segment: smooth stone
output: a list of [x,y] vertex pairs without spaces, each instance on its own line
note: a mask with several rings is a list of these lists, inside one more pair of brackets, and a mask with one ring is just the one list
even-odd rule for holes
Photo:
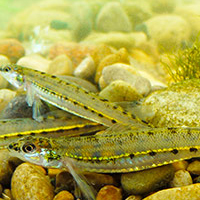
[[158,15],[154,17],[153,17],[145,22],[149,35],[158,45],[161,49],[168,50],[172,50],[176,47],[177,48],[181,46],[182,42],[186,41],[189,39],[190,35],[190,28],[188,23],[181,17],[177,15]]
[[46,59],[38,54],[35,54],[27,56],[21,58],[17,63],[19,65],[29,68],[45,72],[47,72],[49,67],[50,61]]
[[175,172],[173,180],[170,182],[170,186],[173,187],[178,187],[185,186],[189,185],[193,183],[192,178],[189,172],[185,170],[179,170]]
[[112,2],[105,4],[103,8],[100,11],[97,17],[96,22],[96,29],[99,31],[105,32],[116,31],[129,32],[132,30],[132,26],[130,21],[127,15],[121,6],[120,3],[116,2]]
[[151,110],[154,115],[146,118],[146,121],[158,127],[174,127],[179,126],[196,127],[200,126],[200,120],[199,122],[200,112],[199,108],[200,102],[200,83],[199,79],[190,79],[177,83],[175,83],[165,88],[154,92],[149,95],[144,100],[141,107],[147,107]]
[[199,200],[200,194],[200,184],[192,184],[192,185],[180,187],[176,187],[176,188],[162,190],[155,193],[143,199],[144,200],[163,200],[167,199],[172,200]]
[[14,39],[3,39],[1,40],[0,41],[0,54],[4,55],[8,57],[11,63],[16,63],[19,59],[25,55],[25,50],[21,43],[18,40]]
[[74,71],[74,76],[85,79],[87,79],[93,76],[95,72],[96,68],[93,58],[91,56],[87,56],[86,58],[82,60],[80,64],[78,65]]
[[128,197],[124,200],[141,200],[143,198],[140,196],[136,195],[132,195]]
[[99,97],[100,96],[113,102],[127,101],[131,101],[138,100],[142,99],[144,97],[142,95],[138,93],[137,89],[130,84],[124,81],[120,80],[117,80],[110,83],[110,84],[99,93]]
[[45,175],[43,171],[34,165],[32,164],[27,163],[23,163],[17,167],[13,174],[11,182],[11,190],[13,198],[19,200],[47,200],[53,200],[54,194],[53,187],[50,182],[49,178]]
[[196,160],[194,161],[188,165],[187,169],[191,174],[200,175],[200,161],[198,160]]
[[151,8],[153,12],[158,13],[170,13],[174,11],[176,7],[176,1],[172,0],[150,0],[149,3],[150,1]]
[[137,72],[132,66],[128,65],[118,64],[113,64],[115,65],[111,65],[104,68],[102,72],[102,76],[104,81],[107,85],[116,80],[122,80],[128,83],[133,86],[136,90],[138,94],[145,96],[150,92],[151,88],[151,84],[149,80],[137,74]]
[[104,186],[103,188],[101,188],[96,197],[96,200],[122,200],[122,196],[121,189],[118,188],[114,186],[110,185],[108,185]]
[[72,75],[73,71],[73,65],[71,59],[66,55],[63,54],[58,56],[50,62],[49,67],[47,71],[47,73],[57,75]]
[[[8,58],[9,57],[3,56],[5,55],[0,55],[0,66],[3,65],[10,64],[10,62]],[[8,81],[2,76],[0,76],[0,89],[5,88],[8,86]]]
[[4,186],[9,186],[10,184],[11,177],[13,172],[13,168],[11,164],[9,162],[10,157],[9,153],[6,149],[4,150],[0,150],[0,164],[1,162],[0,169],[0,184],[2,184]]
[[146,194],[150,192],[152,192],[167,185],[172,179],[174,175],[174,168],[171,166],[173,165],[168,165],[164,166],[155,168],[132,173],[122,174],[121,179],[121,184],[123,189],[129,194],[134,194],[138,195],[142,194]]
[[126,49],[124,48],[119,49],[117,52],[116,52],[108,55],[102,59],[97,67],[95,76],[95,80],[96,84],[98,82],[100,77],[101,77],[103,69],[108,66],[111,65],[118,63],[129,64],[129,55]]
[[74,200],[74,198],[72,194],[70,192],[66,191],[62,190],[64,191],[59,192],[53,199],[54,200]]
[[17,92],[7,89],[1,89],[0,92],[0,112],[4,109],[11,100],[15,97],[16,93]]
[[186,170],[188,166],[188,162],[184,160],[182,161],[180,161],[173,163],[172,164],[175,170],[175,171],[182,170]]

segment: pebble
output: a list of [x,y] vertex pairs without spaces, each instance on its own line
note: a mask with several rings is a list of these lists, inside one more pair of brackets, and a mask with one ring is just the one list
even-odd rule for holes
[[182,161],[180,161],[173,163],[172,164],[175,170],[175,171],[182,170],[186,170],[188,166],[188,162],[184,160]]
[[193,183],[192,178],[189,172],[185,170],[179,170],[175,172],[173,180],[170,182],[170,186],[173,187],[178,187],[185,186],[189,185]]
[[44,172],[34,165],[29,163],[23,163],[17,167],[13,174],[11,182],[11,190],[13,198],[19,200],[47,200],[52,200],[54,196],[53,186],[52,186],[48,177],[44,175]]
[[70,192],[66,191],[62,191],[58,193],[53,199],[54,200],[74,200],[74,198],[72,194]]
[[131,66],[130,65],[126,65],[119,63],[121,64],[116,64],[105,67],[102,72],[102,76],[105,83],[106,84],[108,85],[109,84],[113,81],[118,80],[122,80],[132,85],[140,95],[146,96],[150,91],[151,89],[151,84],[149,80],[141,76],[136,74],[137,73],[135,69]]
[[188,165],[187,170],[191,173],[196,175],[200,175],[200,161],[196,160],[194,161]]
[[141,200],[143,198],[140,196],[136,195],[132,195],[128,197],[124,200]]
[[[0,55],[0,66],[3,65],[10,64],[10,63],[9,59],[5,56],[4,55]],[[0,76],[0,89],[5,88],[7,87],[8,83],[8,81],[2,76]]]
[[176,6],[176,1],[172,0],[150,0],[150,3],[152,11],[158,13],[169,13],[173,12]]
[[18,60],[17,64],[22,66],[37,70],[45,72],[47,72],[49,67],[50,61],[43,57],[38,54],[34,54],[30,55],[23,57],[22,58]]
[[200,184],[192,184],[192,185],[180,187],[176,187],[176,188],[162,190],[155,193],[143,199],[144,200],[163,200],[167,199],[172,200],[199,200],[200,194]]
[[105,4],[103,8],[100,11],[97,17],[96,22],[96,29],[99,31],[106,32],[115,31],[130,32],[132,29],[132,25],[127,15],[121,6],[120,3],[116,2],[111,2],[106,4]]
[[135,195],[145,194],[151,192],[152,192],[167,185],[172,179],[174,175],[174,168],[171,166],[173,165],[168,165],[160,167],[159,167],[142,171],[124,174],[122,174],[121,179],[121,184],[123,189],[129,194],[137,194]]
[[10,159],[9,152],[6,150],[0,150],[0,164],[1,162],[0,169],[0,184],[2,184],[4,186],[9,186],[10,184],[10,182],[11,176],[13,172],[13,168],[11,164],[9,162],[9,157]]
[[190,35],[190,28],[188,23],[181,17],[177,15],[158,15],[156,16],[151,18],[145,22],[149,35],[158,45],[160,47],[166,51],[167,50],[172,50],[176,45],[176,48],[180,47],[182,43],[183,42],[188,40]]
[[73,65],[71,60],[67,55],[61,54],[63,55],[60,55],[55,58],[50,62],[49,67],[47,71],[47,73],[57,75],[72,75],[73,71]]
[[15,97],[16,93],[17,92],[7,89],[1,89],[0,92],[0,111],[2,111],[11,100]]
[[87,79],[93,76],[95,72],[96,68],[93,58],[91,56],[87,56],[87,57],[83,59],[79,65],[78,65],[74,71],[74,76],[85,79]]
[[0,54],[7,56],[9,58],[10,62],[15,63],[22,57],[25,55],[25,50],[21,43],[18,40],[14,39],[2,39],[4,40],[0,40]]
[[129,64],[129,56],[127,50],[124,48],[119,49],[116,53],[114,53],[106,56],[106,57],[102,59],[97,68],[95,78],[95,82],[97,83],[102,73],[102,70],[106,67],[110,65],[112,65],[116,63],[122,63]]
[[96,200],[122,200],[122,196],[121,189],[118,188],[114,186],[110,185],[107,185],[102,188],[100,190],[97,195]]
[[143,96],[139,93],[135,87],[130,84],[125,82],[126,81],[118,80],[112,82],[98,94],[101,96],[106,99],[113,102],[130,101],[139,100],[143,98]]

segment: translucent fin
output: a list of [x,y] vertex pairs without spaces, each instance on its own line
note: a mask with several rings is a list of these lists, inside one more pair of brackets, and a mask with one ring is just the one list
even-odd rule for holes
[[40,99],[35,99],[32,106],[33,117],[32,115],[33,119],[34,119],[39,122],[43,121],[44,120],[44,116],[42,116],[42,113],[41,115],[43,109],[42,108],[43,105]]
[[29,107],[30,105],[30,108],[33,104],[35,100],[35,94],[33,89],[32,91],[32,88],[30,84],[26,84],[26,90],[27,92],[26,97],[26,101]]
[[63,164],[69,171],[75,180],[76,182],[83,194],[86,198],[88,200],[93,200],[97,199],[95,197],[95,192],[94,188],[90,185],[89,184],[88,182],[81,172],[79,172],[79,168],[78,170],[74,165],[73,162],[70,158],[66,158],[65,160],[64,158]]

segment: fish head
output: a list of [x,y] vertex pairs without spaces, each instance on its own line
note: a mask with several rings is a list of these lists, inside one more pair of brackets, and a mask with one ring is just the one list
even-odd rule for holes
[[24,85],[24,80],[25,80],[24,78],[23,67],[19,66],[20,65],[10,64],[6,64],[8,65],[4,65],[0,66],[0,72],[5,79],[17,88],[22,87],[20,86]]
[[57,145],[53,140],[48,138],[36,137],[35,137],[30,136],[19,139],[18,141],[10,143],[8,146],[8,149],[11,155],[12,156],[17,157],[25,161],[27,161],[31,163],[43,166],[43,167],[60,168],[62,164],[61,165],[60,158],[61,158],[57,151],[59,149]]

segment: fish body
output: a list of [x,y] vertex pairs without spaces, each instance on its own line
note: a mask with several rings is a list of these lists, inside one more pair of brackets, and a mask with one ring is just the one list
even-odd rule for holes
[[101,125],[94,122],[92,122],[82,118],[75,117],[74,119],[46,119],[41,123],[40,123],[35,120],[28,118],[6,119],[0,120],[0,149],[7,148],[8,144],[16,140],[25,136],[34,136],[41,137],[43,136],[56,138],[62,136],[80,136],[78,135],[94,132],[105,129],[105,127]]
[[[24,138],[9,146],[10,151],[16,156],[46,167],[65,168],[66,163],[70,161],[78,168],[84,171],[106,173],[122,173],[142,170],[159,166],[194,157],[200,156],[200,128],[190,128],[174,127],[172,128],[150,128],[135,130],[131,130],[124,132],[118,132],[88,136],[74,137],[46,138],[31,138],[33,137]],[[35,148],[33,152],[23,152],[23,145],[29,145],[32,144]]]
[[[90,120],[104,125],[109,127],[117,123],[125,125],[130,124],[133,126],[141,127],[145,127],[147,125],[135,116],[125,111],[119,106],[104,99],[93,93],[88,91],[72,82],[61,79],[53,75],[50,75],[46,73],[24,67],[17,65],[8,65],[6,66],[0,67],[0,71],[3,76],[12,84],[17,88],[21,87],[27,91],[27,102],[30,106],[35,105],[36,99],[41,99],[59,108],[79,116]],[[35,116],[38,116],[37,110],[34,110]]]

